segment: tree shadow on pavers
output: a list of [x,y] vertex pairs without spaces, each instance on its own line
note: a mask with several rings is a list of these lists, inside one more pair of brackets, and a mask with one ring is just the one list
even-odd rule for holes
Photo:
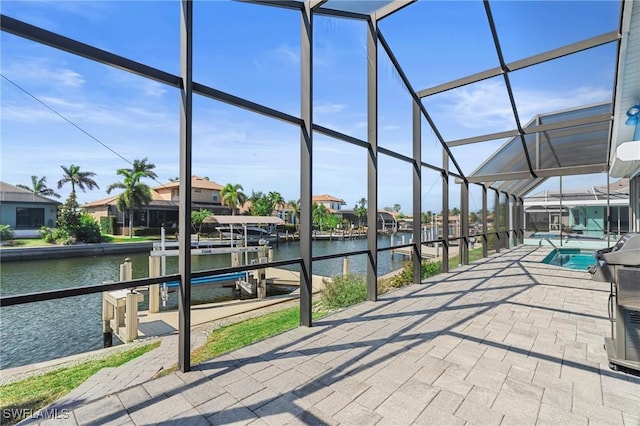
[[[412,312],[411,315],[417,318],[385,337],[361,340],[357,342],[337,343],[310,348],[298,349],[292,353],[291,347],[315,339],[319,334],[332,332],[330,327],[301,337],[290,339],[288,343],[282,344],[254,357],[224,358],[211,360],[199,365],[195,369],[204,372],[207,376],[185,385],[184,389],[225,374],[238,367],[249,363],[271,359],[311,356],[327,352],[345,352],[355,348],[366,349],[346,358],[341,364],[329,368],[323,373],[285,394],[303,398],[316,392],[319,388],[352,376],[359,372],[394,358],[419,345],[443,334],[511,351],[527,356],[584,369],[596,372],[594,368],[575,361],[564,360],[553,356],[470,336],[453,330],[469,319],[461,319],[436,332],[426,333],[409,333],[415,328],[429,320],[433,313],[443,310],[454,310],[471,305],[481,310],[474,315],[478,315],[504,303],[513,303],[508,300],[537,284],[534,279],[532,284],[525,285],[502,299],[485,303],[479,303],[457,306],[453,305],[454,301],[459,301],[465,294],[453,298],[437,308]],[[268,406],[262,411],[266,414],[287,413],[292,416],[309,416],[309,412],[302,410],[295,402],[295,398],[282,396],[278,403],[273,403],[277,398],[268,398],[249,405],[248,409],[254,414],[262,408]],[[397,314],[375,314],[379,307],[360,313],[368,317],[359,317],[354,319],[322,321],[323,325],[330,324],[335,325],[351,321],[370,321],[372,316],[380,319],[409,318],[409,313],[405,312]],[[242,408],[231,407],[222,409],[218,414],[212,414],[206,418],[219,415],[225,418],[243,418],[249,420],[255,418]],[[407,342],[407,344],[390,351],[379,351],[388,342]],[[379,355],[374,361],[356,363],[375,353]],[[200,416],[176,418],[181,422],[199,420]],[[311,414],[312,418],[307,420],[313,423],[323,424],[324,420]],[[385,304],[387,308],[393,305],[393,300]],[[176,389],[172,393],[180,391]]]
[[[430,320],[434,313],[444,310],[458,310],[462,307],[453,305],[468,293],[462,293],[445,302],[438,308],[414,311],[412,315],[413,319],[396,330],[383,337],[368,339],[364,337],[356,342],[339,342],[315,347],[301,348],[292,351],[291,347],[302,344],[306,341],[311,342],[323,333],[330,334],[332,327],[326,327],[322,330],[292,339],[288,342],[275,347],[256,357],[221,358],[208,361],[193,368],[203,372],[206,376],[183,386],[182,391],[225,374],[240,366],[271,359],[305,356],[309,357],[328,352],[344,352],[343,361],[336,366],[328,366],[328,370],[294,389],[294,394],[301,398],[316,392],[318,388],[318,383],[329,384],[334,383],[398,356],[413,348],[431,340],[438,335],[448,335],[477,342],[481,344],[493,345],[529,356],[538,356],[543,359],[562,364],[564,360],[549,355],[532,352],[528,349],[514,347],[477,338],[453,330],[466,322],[469,318],[460,319],[436,331],[425,333],[416,333],[412,331]],[[379,309],[392,307],[395,300],[387,300],[383,306],[378,306],[360,313],[358,318],[347,318],[340,320],[323,320],[318,322],[323,325],[338,325],[350,322],[371,320],[372,314],[380,319],[403,318],[411,318],[406,312],[395,314],[378,314]],[[473,314],[479,315],[505,303],[512,303],[508,300],[525,292],[537,284],[532,276],[531,284],[525,285],[501,299],[488,302],[468,304],[461,306],[472,306],[480,309]],[[294,401],[284,401],[281,405],[275,404],[270,408],[275,411],[287,412],[293,415],[300,415],[300,407],[296,406]],[[389,342],[407,342],[407,344],[390,351],[383,351],[379,349]],[[253,412],[268,403],[273,402],[273,398],[248,406]],[[348,351],[355,348],[362,349],[352,356],[348,356]],[[233,415],[236,409],[231,406],[224,415]],[[576,361],[569,365],[579,368],[584,366]],[[379,355],[373,360],[369,361],[372,354]],[[181,392],[179,388],[170,393]],[[398,297],[396,301],[401,301],[403,297]],[[137,409],[132,406],[129,411]],[[430,297],[425,293],[424,298]],[[244,415],[238,411],[239,416]]]

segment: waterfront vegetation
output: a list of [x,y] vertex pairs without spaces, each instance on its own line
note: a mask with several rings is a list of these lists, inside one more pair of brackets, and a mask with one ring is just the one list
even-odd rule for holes
[[[30,247],[46,247],[59,245],[56,241],[50,242],[43,238],[12,238],[14,239],[1,240],[7,244],[0,245],[0,249],[10,247],[21,247],[25,248]],[[124,236],[101,234],[100,242],[107,243],[129,243],[153,241],[158,241],[160,237],[152,236],[137,236],[132,238]]]
[[294,306],[240,322],[215,329],[210,332],[206,343],[193,352],[191,360],[193,364],[197,364],[225,353],[232,351],[294,328],[299,325],[299,307]]
[[343,276],[334,276],[331,280],[323,279],[324,287],[321,298],[321,303],[324,308],[331,310],[342,308],[364,301],[366,297],[367,288],[366,283],[366,277],[354,274],[350,274]]
[[[30,414],[36,412],[57,400],[79,386],[91,376],[103,368],[119,366],[149,351],[159,347],[160,341],[111,355],[101,359],[87,362],[71,367],[58,369],[41,375],[35,376],[13,383],[0,386],[0,410],[3,414],[2,424],[14,424]],[[5,417],[5,413],[10,414],[10,418]]]

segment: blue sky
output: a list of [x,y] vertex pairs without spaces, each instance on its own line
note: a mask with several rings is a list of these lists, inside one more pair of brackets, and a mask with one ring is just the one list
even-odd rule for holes
[[[155,165],[161,184],[178,175],[178,90],[7,34],[1,33],[1,73],[129,161],[146,157]],[[226,1],[196,1],[194,7],[194,80],[294,115],[299,115],[299,13],[294,11]],[[241,183],[248,194],[254,191],[280,191],[286,200],[299,198],[299,131],[293,126],[194,95],[194,174],[222,183]],[[49,1],[3,1],[0,6],[4,14],[175,74],[179,71],[179,1]],[[481,2],[420,2],[382,21],[380,27],[416,91],[499,65]],[[61,165],[78,164],[83,170],[95,172],[101,189],[79,194],[80,203],[106,197],[105,188],[119,179],[115,169],[129,166],[124,160],[47,109],[3,78],[1,82],[2,180],[14,184],[29,184],[31,175],[46,176],[50,188],[61,178]],[[366,26],[359,22],[316,15],[314,39],[314,120],[319,124],[366,140]],[[490,3],[507,63],[617,29],[620,2],[516,2],[500,1]],[[512,73],[511,82],[524,125],[537,113],[611,100],[616,46],[608,45]],[[427,98],[423,102],[445,139],[450,140],[516,128],[502,78],[495,78]],[[314,194],[328,193],[344,199],[349,207],[366,195],[366,152],[360,148],[316,134],[314,150]],[[379,135],[380,145],[411,156],[411,98],[381,47],[379,51]],[[395,159],[380,156],[379,208],[399,203],[405,213],[411,211],[410,166]],[[506,140],[499,140],[452,149],[465,173],[469,173]],[[437,173],[424,171],[423,210],[440,210],[440,187]],[[440,166],[441,151],[432,132],[423,119],[423,160]],[[605,175],[565,179],[564,187],[604,184]],[[472,190],[471,209],[480,208],[476,190]],[[458,204],[455,184],[451,194],[452,205]],[[557,188],[558,178],[545,185]],[[58,191],[66,198],[70,187]]]

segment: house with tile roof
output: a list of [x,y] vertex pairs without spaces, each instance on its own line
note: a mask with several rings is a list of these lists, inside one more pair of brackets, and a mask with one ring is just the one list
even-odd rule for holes
[[327,194],[323,194],[319,195],[312,195],[312,202],[324,205],[331,213],[335,213],[341,210],[341,206],[345,205],[346,203],[343,199]]
[[[151,188],[152,202],[140,209],[134,211],[133,224],[137,227],[158,227],[177,228],[179,213],[179,181],[174,181],[156,187]],[[192,206],[193,210],[206,209],[217,215],[231,214],[230,208],[222,205],[221,191],[224,186],[208,179],[196,176],[192,176]],[[121,212],[117,206],[118,194],[113,196],[85,204],[81,206],[98,221],[100,217],[115,216],[117,225],[128,224],[129,211]]]

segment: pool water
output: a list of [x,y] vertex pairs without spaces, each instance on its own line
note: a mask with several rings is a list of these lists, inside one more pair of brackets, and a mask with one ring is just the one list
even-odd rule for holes
[[558,249],[560,250],[555,250],[546,257],[543,261],[543,263],[549,264],[575,270],[581,270],[585,271],[588,270],[589,266],[597,263],[592,251],[587,251],[576,249]]

